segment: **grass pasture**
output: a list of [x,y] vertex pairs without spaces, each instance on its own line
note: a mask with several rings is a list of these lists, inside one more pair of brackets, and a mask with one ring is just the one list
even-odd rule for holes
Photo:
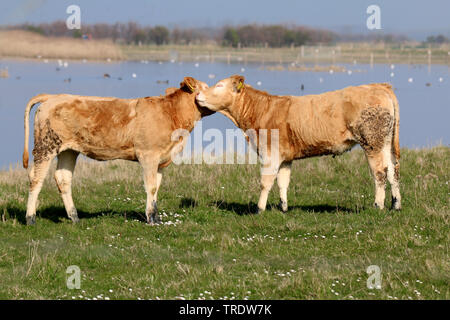
[[[117,161],[103,163],[79,160],[73,183],[73,195],[81,220],[74,226],[67,217],[53,178],[54,166],[41,192],[36,226],[30,227],[24,225],[28,183],[25,170],[16,167],[0,173],[0,299],[299,299],[449,299],[450,262],[449,255],[449,170],[450,148],[441,146],[429,149],[413,150],[403,149],[401,163],[401,188],[403,199],[403,210],[399,212],[372,209],[374,193],[373,184],[363,152],[356,149],[342,156],[307,159],[295,162],[288,196],[290,209],[286,215],[277,209],[278,193],[276,183],[270,194],[267,211],[259,215],[246,214],[254,210],[259,193],[259,173],[257,165],[171,165],[165,170],[158,201],[164,224],[155,227],[144,224],[145,194],[139,164]],[[81,288],[71,290],[66,287],[66,268],[76,264],[81,270]],[[370,264],[381,267],[382,285],[380,290],[367,288],[367,268]]]
[[112,41],[106,40],[86,41],[81,39],[67,38],[46,37],[35,33],[17,30],[9,31],[0,30],[0,57],[5,58],[30,58],[35,59],[39,57],[43,59],[68,59],[77,60],[81,59],[96,60],[104,60],[108,59],[115,60],[121,60],[125,58],[119,47],[115,45]]

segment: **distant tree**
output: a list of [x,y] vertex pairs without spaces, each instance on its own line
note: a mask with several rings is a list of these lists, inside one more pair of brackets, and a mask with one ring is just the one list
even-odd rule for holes
[[28,31],[36,33],[43,35],[45,34],[44,30],[41,27],[37,26],[30,25],[26,25],[25,28]]
[[239,42],[240,42],[239,36],[234,28],[227,28],[224,34],[223,40],[223,44],[226,45],[230,45],[233,47],[237,47]]
[[166,27],[162,26],[155,26],[154,28],[150,29],[149,34],[149,38],[150,42],[156,43],[157,45],[161,45],[165,43],[168,43],[169,39],[169,31]]
[[436,43],[440,44],[450,42],[448,41],[450,40],[443,35],[441,34],[437,36],[435,40],[436,42]]
[[144,30],[140,29],[138,30],[136,30],[133,34],[133,42],[136,44],[143,43],[147,42],[147,35]]
[[285,45],[289,45],[291,44],[286,41],[285,35],[288,30],[284,27],[277,25],[273,25],[271,26],[266,26],[262,27],[262,32],[264,36],[264,42],[267,42],[270,47],[280,47]]
[[181,30],[178,28],[174,28],[171,33],[171,37],[170,37],[172,42],[176,44],[177,44],[181,43],[183,39],[182,38],[182,30]]
[[239,41],[242,45],[246,47],[251,46],[255,46],[266,42],[265,37],[266,39],[266,36],[263,32],[258,26],[254,25],[246,25],[244,26],[238,27],[236,31],[238,35],[239,39]]
[[290,45],[293,44],[295,45],[296,39],[296,32],[292,30],[286,30],[283,36],[283,43]]
[[72,36],[75,38],[81,38],[83,34],[82,33],[80,29],[77,29],[73,30]]
[[126,42],[129,43],[136,42],[136,38],[137,39],[141,36],[137,35],[137,34],[140,29],[139,25],[136,23],[131,21],[127,23],[125,30],[124,37]]
[[309,34],[305,31],[301,29],[299,29],[295,31],[294,45],[299,46],[304,45],[309,41],[311,41],[311,38]]
[[440,34],[441,35],[433,36],[428,36],[426,39],[426,43],[431,44],[441,44],[450,42],[450,40],[446,37],[444,35]]

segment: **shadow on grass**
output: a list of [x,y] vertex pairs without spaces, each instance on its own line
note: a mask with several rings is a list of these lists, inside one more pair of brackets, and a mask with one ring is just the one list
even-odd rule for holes
[[[257,204],[253,202],[247,203],[240,203],[217,200],[209,203],[209,206],[213,206],[219,209],[232,212],[240,216],[257,214],[258,210]],[[145,212],[129,211],[122,211],[106,210],[94,212],[87,212],[82,210],[78,210],[78,215],[80,219],[90,219],[105,216],[122,216],[126,219],[135,219],[146,223]],[[325,204],[317,205],[294,205],[289,207],[288,212],[296,210],[319,213],[334,213],[338,212],[351,213],[356,213],[356,211],[345,207],[337,206],[333,206]],[[49,206],[38,210],[37,215],[37,219],[46,219],[56,223],[60,223],[68,219],[64,206]],[[5,208],[7,213],[10,218],[15,218],[19,223],[26,224],[26,218],[25,220],[26,210],[15,205],[6,204]],[[194,208],[198,206],[197,202],[193,199],[189,198],[183,198],[180,203],[179,208]],[[268,210],[280,210],[279,206],[275,205],[268,205]]]
[[231,202],[216,200],[217,201],[210,202],[209,205],[217,207],[217,208],[222,210],[231,211],[239,215],[250,215],[255,214],[258,212],[258,208],[256,203],[252,202],[243,204],[244,203]]
[[180,202],[179,208],[194,208],[198,206],[198,205],[197,201],[191,198],[182,198]]
[[[252,202],[245,204],[241,203],[221,201],[217,200],[217,201],[212,202],[208,205],[215,206],[219,209],[230,211],[234,212],[239,215],[244,215],[255,214],[259,211],[256,203]],[[295,210],[299,210],[308,212],[325,213],[334,213],[338,212],[351,213],[356,213],[356,211],[346,207],[338,206],[333,206],[325,204],[319,204],[317,205],[293,205],[288,207],[288,213]],[[273,205],[267,204],[267,210],[277,210],[281,211],[280,205]]]
[[345,212],[346,213],[356,213],[356,211],[355,210],[340,206],[333,206],[325,204],[320,204],[316,205],[297,205],[289,206],[288,208],[288,212],[292,211],[293,210],[299,210],[308,212],[327,213]]
[[[125,211],[117,211],[109,210],[94,212],[86,212],[82,210],[78,210],[78,217],[81,219],[90,219],[99,217],[112,215],[113,216],[122,216],[126,219],[136,219],[145,222],[146,220],[145,214],[143,212],[129,211],[123,212]],[[37,219],[45,219],[51,221],[55,223],[60,223],[68,219],[69,219],[63,206],[48,206],[38,210],[36,215]],[[6,205],[6,211],[10,218],[15,218],[18,222],[22,224],[26,224],[26,210],[22,208],[12,205]]]
[[[213,206],[219,209],[234,212],[239,215],[255,214],[257,211],[257,205],[254,203],[247,204],[243,204],[235,202],[226,202],[219,200],[208,203],[209,206]],[[191,198],[182,198],[180,202],[179,208],[194,208],[198,207],[197,201]]]

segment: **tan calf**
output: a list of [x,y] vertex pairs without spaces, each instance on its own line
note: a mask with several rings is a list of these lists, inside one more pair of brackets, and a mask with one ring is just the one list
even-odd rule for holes
[[182,140],[172,141],[172,132],[178,129],[192,130],[196,122],[204,116],[212,114],[210,110],[198,106],[195,101],[196,94],[200,88],[205,89],[207,85],[190,77],[185,77],[179,89],[169,88],[166,96],[134,99],[125,99],[68,95],[38,95],[30,100],[25,111],[25,142],[23,158],[24,169],[28,167],[29,115],[31,109],[37,102],[41,104],[35,115],[34,130],[35,141],[33,150],[34,166],[29,170],[30,186],[26,217],[28,224],[35,224],[37,198],[52,160],[57,156],[58,160],[55,179],[68,215],[74,222],[78,221],[77,212],[72,199],[71,190],[71,183],[77,157],[80,153],[97,160],[123,159],[138,162],[142,165],[144,173],[144,182],[147,195],[146,215],[148,224],[160,222],[157,211],[157,195],[162,177],[161,169],[170,164],[173,150],[182,148]]
[[[392,208],[401,209],[401,200],[399,188],[399,111],[398,102],[389,84],[373,84],[351,87],[318,95],[297,96],[275,96],[244,85],[244,77],[236,75],[220,81],[213,87],[200,90],[197,99],[199,105],[224,114],[244,131],[255,130],[259,155],[263,157],[263,169],[270,165],[275,171],[262,170],[261,183],[262,190],[258,204],[259,211],[265,210],[269,192],[276,177],[278,182],[282,210],[287,212],[287,193],[290,177],[291,164],[293,160],[322,155],[337,155],[349,150],[356,144],[360,144],[365,152],[375,183],[375,207],[384,208],[386,178],[390,182],[392,189]],[[278,132],[278,150],[271,148],[271,138],[267,138],[268,142],[266,153],[261,153],[262,138],[261,129]]]

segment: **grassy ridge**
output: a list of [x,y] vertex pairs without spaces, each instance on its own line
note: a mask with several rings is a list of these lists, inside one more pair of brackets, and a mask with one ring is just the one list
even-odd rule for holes
[[48,37],[43,36],[35,33],[15,30],[16,31],[0,31],[0,57],[7,57],[34,58],[41,57],[44,59],[75,59],[104,60],[108,59],[115,60],[123,60],[124,56],[120,48],[111,41],[107,40],[86,41],[81,39]]
[[[171,165],[165,171],[159,197],[159,207],[165,225],[149,226],[144,223],[145,196],[140,168],[137,164],[121,161],[103,163],[79,160],[75,173],[73,191],[81,222],[74,226],[66,216],[51,172],[41,193],[36,227],[26,227],[24,223],[28,185],[25,170],[15,169],[0,172],[0,299],[30,298],[35,299],[59,298],[64,299],[176,299],[180,298],[233,299],[449,299],[449,168],[450,150],[447,146],[429,149],[402,150],[401,185],[404,209],[400,212],[379,211],[372,208],[374,192],[366,161],[361,151],[355,150],[337,158],[325,157],[295,161],[288,195],[290,210],[285,216],[277,209],[278,191],[275,185],[270,195],[268,210],[260,215],[248,215],[255,207],[259,192],[258,165]],[[379,265],[382,271],[382,290],[369,290],[366,286],[368,265]],[[82,277],[80,290],[69,290],[66,286],[66,268],[71,265],[80,266]]]

